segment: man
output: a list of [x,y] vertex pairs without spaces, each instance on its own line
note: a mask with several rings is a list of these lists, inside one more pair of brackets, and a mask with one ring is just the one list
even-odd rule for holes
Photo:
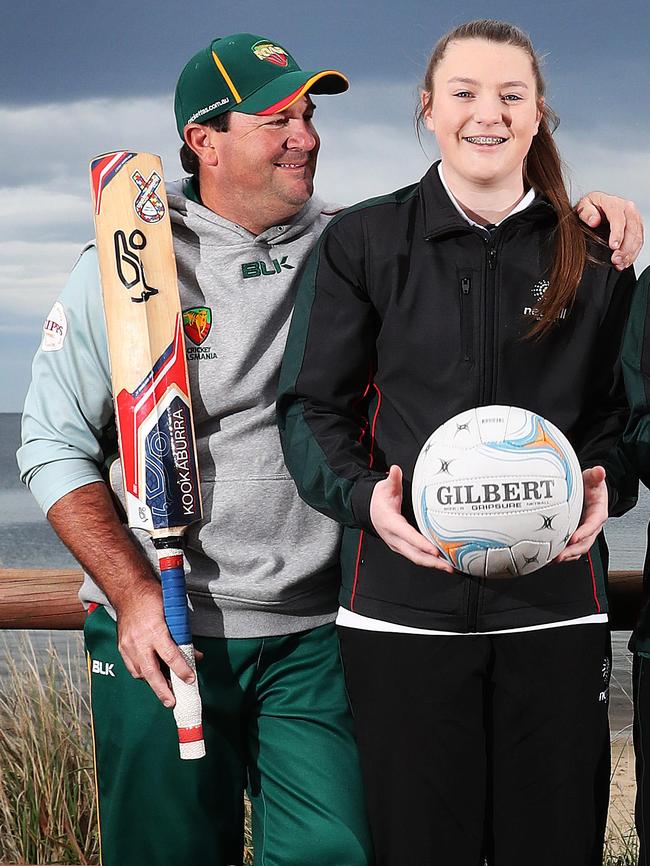
[[[177,82],[175,109],[183,162],[192,177],[168,188],[187,345],[206,520],[188,533],[186,556],[195,647],[205,654],[199,664],[207,758],[192,762],[178,761],[175,725],[167,708],[175,702],[160,662],[188,681],[192,675],[166,629],[150,543],[122,526],[100,469],[115,452],[112,401],[95,248],[86,247],[55,307],[61,331],[38,352],[25,410],[23,445],[18,455],[23,475],[54,527],[88,573],[80,597],[93,608],[86,625],[87,648],[93,662],[92,695],[104,866],[132,866],[143,863],[213,866],[242,863],[242,790],[247,784],[253,807],[253,842],[264,864],[354,866],[371,862],[357,763],[333,627],[338,586],[338,527],[301,503],[283,463],[274,417],[277,377],[292,306],[291,280],[333,212],[311,195],[319,140],[313,125],[311,94],[343,92],[348,82],[338,71],[303,72],[284,48],[257,35],[237,34],[214,41],[189,61]],[[615,210],[610,218],[622,261],[630,254],[629,212],[615,200],[599,198],[584,203],[583,218],[600,221],[595,203]],[[632,211],[633,233],[640,233],[636,213]]]

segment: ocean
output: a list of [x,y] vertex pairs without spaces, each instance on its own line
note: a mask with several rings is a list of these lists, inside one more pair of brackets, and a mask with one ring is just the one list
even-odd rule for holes
[[[19,480],[15,454],[20,441],[20,414],[0,412],[0,568],[53,568],[76,567],[75,560],[58,539],[30,494]],[[629,514],[609,522],[606,529],[611,558],[610,567],[614,570],[640,570],[644,560],[647,524],[650,517],[650,493],[642,487],[639,503]],[[631,729],[631,660],[626,648],[630,632],[614,632],[612,680],[610,694],[610,720],[613,737],[627,736]],[[65,656],[69,656],[80,671],[85,665],[79,634],[63,632],[29,631],[29,636],[38,653],[43,657],[50,643]],[[6,673],[6,654],[19,645],[24,632],[5,631],[0,642],[0,685]]]

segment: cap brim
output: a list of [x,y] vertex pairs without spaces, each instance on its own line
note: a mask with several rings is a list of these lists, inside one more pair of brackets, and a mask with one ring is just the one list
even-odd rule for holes
[[327,70],[316,72],[308,72],[300,70],[279,76],[265,85],[230,110],[251,114],[267,115],[276,113],[289,107],[307,93],[324,94],[335,94],[345,92],[349,87],[349,82],[345,75],[335,70]]

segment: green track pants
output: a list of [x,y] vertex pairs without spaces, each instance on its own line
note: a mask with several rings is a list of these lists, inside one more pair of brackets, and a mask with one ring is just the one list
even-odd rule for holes
[[173,713],[163,708],[146,683],[131,678],[117,649],[115,622],[99,607],[87,619],[85,634],[89,658],[103,866],[238,866],[243,860],[243,789],[247,788],[253,809],[253,838],[256,866],[363,866],[371,864],[370,844],[363,803],[359,768],[334,628],[331,624],[294,635],[252,639],[195,638],[195,646],[206,654],[199,667],[207,756],[200,760],[180,761]]

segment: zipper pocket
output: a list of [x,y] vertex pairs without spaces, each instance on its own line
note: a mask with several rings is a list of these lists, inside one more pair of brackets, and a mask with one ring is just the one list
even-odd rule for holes
[[463,361],[469,363],[473,362],[473,301],[471,291],[471,278],[468,274],[460,277],[460,304],[461,326],[461,349]]

